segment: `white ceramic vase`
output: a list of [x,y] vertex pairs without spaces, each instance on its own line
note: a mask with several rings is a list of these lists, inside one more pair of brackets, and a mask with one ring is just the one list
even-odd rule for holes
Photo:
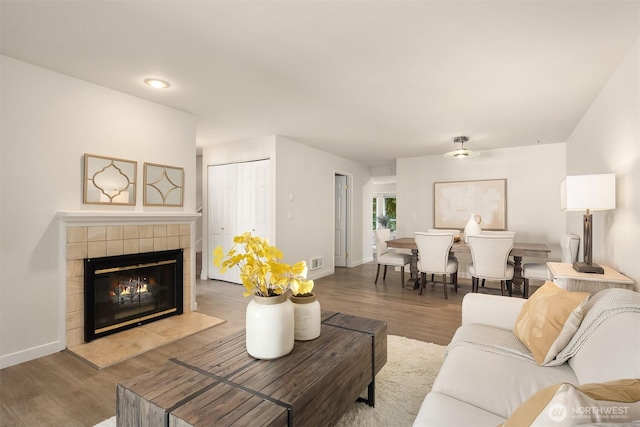
[[294,309],[286,294],[268,297],[253,296],[246,309],[246,349],[251,356],[258,359],[275,359],[286,355],[292,351],[294,346]]
[[314,293],[312,293],[308,296],[291,296],[290,299],[293,304],[294,310],[295,336],[295,340],[302,341],[312,340],[318,337],[321,331],[321,307]]
[[481,216],[474,213],[470,213],[470,218],[465,227],[464,232],[464,242],[468,244],[468,236],[475,236],[481,234],[481,228],[479,224],[482,220]]

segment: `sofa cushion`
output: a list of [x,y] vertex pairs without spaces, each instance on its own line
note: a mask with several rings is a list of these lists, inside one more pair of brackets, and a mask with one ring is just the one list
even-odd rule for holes
[[640,420],[640,378],[629,380],[619,380],[605,383],[576,386],[565,383],[557,384],[544,389],[537,393],[520,406],[503,425],[503,427],[518,426],[554,426],[575,425],[591,423],[628,423],[632,421]]
[[[433,392],[444,394],[490,412],[505,419],[527,399],[541,389],[560,382],[578,383],[575,375],[567,363],[556,367],[541,367],[532,362],[488,351],[472,346],[456,346],[449,350],[432,388]],[[506,334],[511,334],[511,331],[502,331]]]
[[500,417],[464,402],[439,393],[432,392],[427,395],[422,404],[416,419],[413,424],[414,427],[435,426],[466,426],[471,425],[471,419],[474,427],[490,426],[494,427],[505,421],[505,417]]
[[542,364],[546,363],[553,359],[566,345],[577,330],[584,315],[584,306],[591,294],[584,292],[570,292],[560,288],[548,281],[533,294],[523,306],[517,318],[513,332],[532,353],[537,363]]

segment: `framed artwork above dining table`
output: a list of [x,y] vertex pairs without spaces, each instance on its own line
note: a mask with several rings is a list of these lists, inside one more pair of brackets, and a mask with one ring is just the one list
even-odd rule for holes
[[485,230],[507,230],[507,220],[506,179],[490,179],[485,180],[442,182],[434,182],[434,228],[457,229],[464,229],[472,214],[480,215],[482,219],[481,228]]

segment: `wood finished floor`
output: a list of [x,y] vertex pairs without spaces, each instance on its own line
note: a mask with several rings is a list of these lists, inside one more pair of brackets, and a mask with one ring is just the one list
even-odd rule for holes
[[[116,383],[139,372],[164,363],[167,359],[201,347],[213,340],[227,335],[244,327],[244,312],[248,299],[242,297],[242,289],[237,285],[214,281],[197,281],[197,299],[199,312],[225,319],[226,323],[99,371],[65,351],[0,370],[0,426],[91,426],[114,415],[116,404],[115,393]],[[443,298],[442,285],[428,286],[421,297],[417,290],[401,289],[399,273],[390,269],[384,282],[380,276],[377,286],[373,284],[376,264],[370,263],[353,268],[338,268],[335,274],[316,281],[315,291],[323,309],[384,320],[388,322],[388,333],[443,345],[447,344],[460,323],[462,298],[470,289],[470,283],[462,281],[458,293],[450,292],[448,301]]]

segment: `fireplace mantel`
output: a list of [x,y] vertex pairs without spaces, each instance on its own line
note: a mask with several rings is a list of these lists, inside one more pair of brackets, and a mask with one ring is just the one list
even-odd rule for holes
[[196,220],[201,217],[201,213],[191,212],[124,212],[120,211],[116,212],[94,211],[58,211],[56,216],[61,220],[68,224],[79,225],[91,225],[95,224],[104,225],[112,225],[132,223],[140,224],[147,223],[156,223],[159,221],[170,223],[182,223]]

